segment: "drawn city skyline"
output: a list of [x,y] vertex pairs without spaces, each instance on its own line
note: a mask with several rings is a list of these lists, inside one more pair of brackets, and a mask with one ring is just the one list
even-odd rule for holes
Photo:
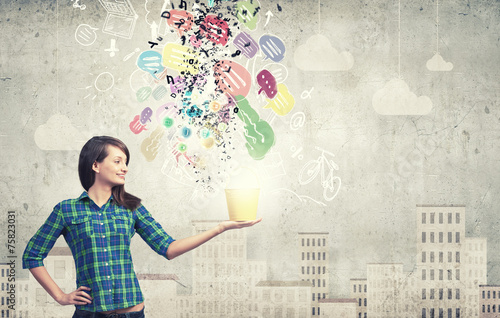
[[[349,285],[350,294],[340,298],[330,298],[330,290],[337,288],[330,280],[330,272],[335,271],[329,260],[330,254],[335,255],[328,244],[330,232],[296,232],[298,280],[280,281],[268,280],[268,265],[266,261],[247,258],[247,234],[245,230],[227,232],[191,252],[193,277],[191,294],[179,294],[177,288],[181,283],[175,273],[138,273],[138,278],[144,290],[147,314],[159,318],[168,307],[170,314],[175,307],[175,317],[183,318],[194,317],[313,317],[317,316],[338,317],[486,317],[500,309],[500,287],[487,284],[487,238],[467,237],[465,231],[466,207],[462,205],[417,205],[415,209],[417,224],[415,231],[415,244],[417,248],[417,262],[412,271],[404,271],[402,263],[366,263],[366,277],[351,277]],[[64,317],[70,313],[72,306],[63,307],[56,304],[30,274],[28,280],[17,280],[17,314],[10,317],[33,317],[42,310],[44,317]],[[68,247],[53,247],[46,260],[46,266],[50,274],[63,290],[70,290],[74,288],[75,271],[73,258]],[[194,233],[200,233],[218,224],[219,220],[192,220]],[[2,304],[6,304],[4,285],[8,264],[1,268],[2,286]]]

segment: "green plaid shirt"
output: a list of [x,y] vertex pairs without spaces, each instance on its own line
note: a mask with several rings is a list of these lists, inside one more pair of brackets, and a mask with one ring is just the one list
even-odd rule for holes
[[130,241],[136,231],[153,250],[166,258],[166,253],[170,243],[174,241],[154,219],[144,206],[140,205],[134,212],[113,203],[113,196],[100,209],[89,197],[85,191],[79,198],[67,200],[57,204],[48,218],[28,243],[23,255],[23,269],[44,266],[43,261],[58,238],[62,233],[71,250],[76,264],[76,287],[86,286],[91,288],[90,294],[93,298],[92,303],[87,305],[77,305],[76,308],[93,312],[106,311],[129,307],[143,302],[143,296],[134,269],[130,249]]

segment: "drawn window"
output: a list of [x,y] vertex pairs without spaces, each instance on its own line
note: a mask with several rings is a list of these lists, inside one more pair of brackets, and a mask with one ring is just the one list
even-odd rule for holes
[[442,263],[443,263],[443,252],[439,252],[439,262]]
[[422,308],[422,318],[426,318],[426,308]]
[[426,270],[424,269],[422,269],[422,280],[426,280]]
[[439,269],[439,280],[443,280],[443,269]]
[[426,232],[422,232],[422,243],[426,243]]
[[448,213],[448,224],[452,224],[452,213]]
[[452,318],[452,309],[450,308],[448,308],[448,318]]
[[430,213],[430,223],[433,224],[434,224],[435,213]]
[[450,252],[452,251],[448,252],[448,262],[451,263],[452,261],[452,252]]
[[310,240],[308,237],[307,242],[307,246],[310,246]]
[[460,213],[456,213],[456,224],[460,224]]
[[426,290],[424,287],[422,290],[422,299],[425,300],[426,298]]
[[431,269],[430,272],[430,280],[434,280],[434,269]]
[[460,252],[457,251],[456,254],[456,262],[459,263],[460,261]]
[[460,318],[460,308],[456,308],[456,318]]
[[448,232],[448,243],[452,243],[452,232]]
[[315,246],[315,239],[312,239],[312,246]]
[[448,289],[448,299],[450,299],[451,301],[452,297],[452,289]]
[[443,232],[439,232],[439,243],[443,243]]
[[456,243],[460,243],[460,232],[456,232]]
[[443,224],[443,213],[439,213],[439,224]]
[[426,261],[426,252],[424,252],[426,251],[422,252],[422,258],[421,256],[422,262],[423,263],[427,262]]
[[456,289],[455,296],[458,301],[460,298],[460,289]]
[[460,269],[456,269],[456,280],[460,280]]
[[435,289],[433,288],[431,289],[430,290],[430,297],[428,298],[433,299],[435,298]]
[[434,252],[430,252],[430,262],[433,263],[434,263],[434,258],[435,260],[434,255],[435,255]]
[[422,224],[426,224],[426,213],[422,213]]
[[433,243],[434,243],[434,232],[430,232],[430,242]]
[[305,239],[303,237],[302,239],[302,246],[304,246],[304,245],[305,241],[304,243]]

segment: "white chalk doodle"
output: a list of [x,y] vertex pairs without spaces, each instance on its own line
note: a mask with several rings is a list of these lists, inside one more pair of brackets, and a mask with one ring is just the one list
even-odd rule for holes
[[103,50],[110,53],[110,57],[114,57],[116,52],[120,51],[118,50],[120,49],[116,48],[116,39],[111,39],[110,48]]
[[314,89],[314,87],[313,87],[309,90],[304,90],[301,95],[301,99],[311,99],[311,94]]
[[108,34],[128,39],[131,39],[133,34],[136,22],[138,16],[134,10],[129,0],[113,1],[115,0],[99,0],[100,3],[104,8],[107,12],[106,18],[102,32]]
[[291,193],[296,196],[299,200],[299,201],[303,203],[307,203],[308,201],[308,200],[313,202],[317,204],[322,206],[326,206],[326,204],[322,202],[315,200],[312,198],[308,196],[302,195],[300,195],[293,191],[289,189],[283,188],[276,188],[278,189],[274,189],[269,192],[270,194],[282,191],[285,191]]
[[126,55],[123,59],[123,61],[127,61],[129,59],[137,53],[140,52],[140,48],[136,48],[133,52]]
[[292,156],[292,158],[296,158],[300,160],[304,159],[303,158],[303,154],[301,154],[303,150],[303,147],[299,147],[293,146],[290,148],[293,153]]
[[89,46],[91,45],[95,42],[97,38],[97,34],[94,32],[99,29],[98,28],[94,28],[91,26],[87,24],[80,24],[77,28],[75,32],[75,40],[80,44],[84,46]]
[[295,131],[303,127],[305,123],[306,119],[305,114],[302,112],[297,112],[293,114],[290,121],[290,129]]
[[114,77],[110,72],[101,72],[96,78],[94,84],[95,88],[100,92],[105,92],[109,90],[113,87],[115,82]]
[[430,71],[451,71],[453,68],[453,64],[444,60],[440,54],[439,49],[439,0],[436,0],[436,24],[435,22],[436,28],[436,51],[433,57],[427,61],[426,66]]
[[79,0],[71,0],[74,1],[73,6],[75,8],[79,8],[80,10],[84,10],[86,9],[86,5],[85,4],[81,5],[79,4]]
[[319,147],[314,147],[322,153],[317,159],[307,162],[300,171],[298,179],[300,184],[304,185],[309,183],[319,175],[321,179],[321,184],[324,189],[323,196],[326,201],[332,201],[337,195],[341,186],[341,179],[333,173],[337,170],[339,170],[339,166],[331,159],[327,158],[326,154],[334,158],[334,154]]

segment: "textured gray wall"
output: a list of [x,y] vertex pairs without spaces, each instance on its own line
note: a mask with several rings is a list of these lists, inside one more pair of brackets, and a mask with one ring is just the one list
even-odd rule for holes
[[[254,109],[273,127],[276,143],[261,161],[251,159],[245,149],[238,117],[233,132],[234,158],[223,163],[215,156],[207,156],[207,174],[216,177],[237,163],[258,169],[262,189],[259,212],[265,221],[249,231],[249,257],[268,260],[270,279],[297,279],[296,233],[300,231],[328,231],[330,235],[332,296],[347,297],[349,278],[366,277],[366,263],[402,262],[409,271],[416,262],[416,204],[466,204],[466,236],[486,237],[488,241],[488,284],[500,284],[500,244],[497,195],[500,191],[499,68],[500,1],[439,1],[439,14],[435,1],[402,1],[400,11],[398,1],[319,1],[262,1],[257,28],[247,32],[257,39],[264,34],[277,35],[285,45],[285,58],[280,62],[289,74],[284,82],[295,100],[294,108],[284,116],[276,116],[271,109],[263,109],[266,103],[254,82],[248,97]],[[145,73],[135,65],[139,54],[150,49],[151,23],[160,21],[162,1],[132,1],[138,18],[129,38],[114,36],[102,31],[108,13],[98,1],[1,1],[0,85],[1,211],[18,211],[18,254],[58,201],[81,194],[77,171],[78,152],[90,136],[107,134],[119,137],[128,145],[132,153],[127,189],[142,198],[145,205],[173,237],[180,238],[192,234],[191,220],[224,219],[227,215],[222,185],[214,183],[215,193],[204,193],[209,183],[187,180],[182,184],[160,172],[170,153],[166,137],[156,158],[149,162],[141,151],[141,144],[156,129],[154,124],[136,136],[128,125],[147,105],[155,110],[172,97],[138,103],[136,92]],[[314,147],[321,147],[334,155],[338,170],[333,171],[342,181],[339,193],[331,200],[325,200],[319,176],[306,185],[299,182],[299,173],[306,163],[319,157],[321,152]],[[175,273],[187,286],[191,284],[189,255],[169,263],[154,254],[140,239],[134,239],[133,252],[137,271],[144,273]],[[255,56],[249,63],[245,56],[230,58],[246,67],[253,75],[272,61]],[[179,41],[176,33],[168,33],[156,49],[168,42]],[[438,52],[446,62],[433,67],[431,58]],[[7,251],[2,243],[0,255],[5,256]],[[235,53],[235,47],[229,43],[229,53]],[[119,51],[111,52],[112,40]],[[401,94],[412,96],[398,102]],[[268,10],[273,14],[266,25]],[[396,99],[389,99],[397,88]],[[6,227],[6,216],[0,222]]]

